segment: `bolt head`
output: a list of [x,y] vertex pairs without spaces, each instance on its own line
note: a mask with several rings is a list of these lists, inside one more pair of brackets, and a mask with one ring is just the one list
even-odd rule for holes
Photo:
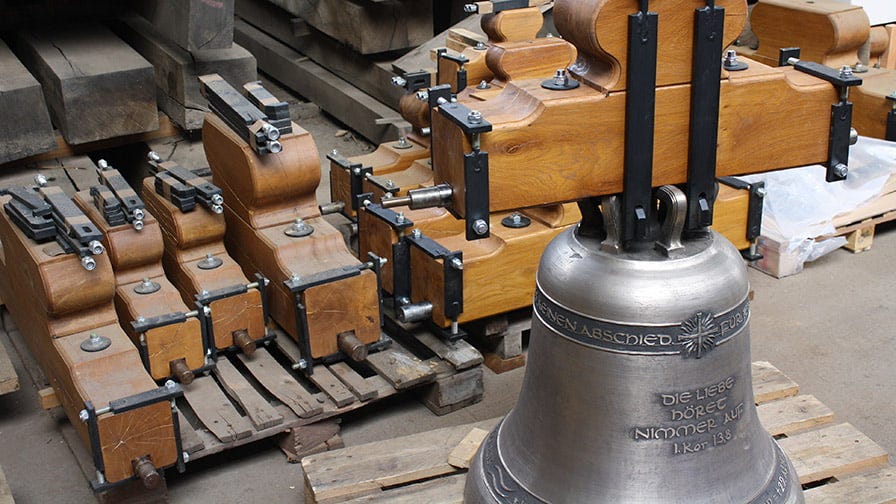
[[104,159],[100,159],[99,161],[98,159],[97,165],[100,169],[104,170],[108,170],[109,166],[108,162]]
[[480,89],[486,89],[490,88],[490,86],[486,80],[482,80],[478,85],[477,88]]
[[476,110],[471,110],[468,114],[467,121],[473,124],[480,124],[482,121],[482,113]]
[[472,228],[475,233],[480,236],[483,236],[488,233],[489,229],[488,223],[482,219],[478,219],[473,222]]
[[412,236],[415,238],[420,238],[422,235],[422,231],[418,228],[416,228],[412,230]]
[[424,101],[424,102],[428,101],[428,91],[424,90],[420,90],[415,93],[416,98],[420,101]]
[[843,78],[848,78],[853,76],[853,72],[852,68],[848,65],[843,65],[840,69],[840,77]]
[[474,47],[475,50],[484,50],[487,48],[486,44],[481,41],[477,41],[476,45]]
[[174,381],[170,380],[167,380],[164,385],[166,389],[170,390],[174,389],[176,385]]
[[399,76],[393,76],[391,79],[391,83],[396,86],[403,87],[406,85],[407,81],[403,77]]
[[478,12],[478,6],[475,4],[465,4],[463,8],[465,13],[474,13]]
[[846,177],[848,173],[848,166],[844,164],[840,163],[834,169],[834,173],[837,177],[842,178]]
[[185,463],[188,462],[189,462],[190,456],[188,452],[184,451],[182,453],[182,458]]
[[83,422],[87,422],[89,419],[89,415],[86,409],[79,411],[79,419]]
[[104,247],[101,242],[97,240],[93,240],[88,244],[88,248],[92,254],[96,255],[104,253]]
[[162,160],[159,154],[154,151],[150,151],[147,155],[149,161],[157,163],[162,161]]
[[760,187],[756,189],[755,193],[758,198],[764,198],[767,194],[767,189],[764,187]]
[[93,271],[96,267],[96,261],[90,256],[86,256],[81,258],[81,263],[83,268],[88,271]]

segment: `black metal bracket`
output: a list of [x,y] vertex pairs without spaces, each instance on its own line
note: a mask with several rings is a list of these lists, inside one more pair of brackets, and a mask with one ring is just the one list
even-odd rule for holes
[[790,47],[786,48],[780,48],[779,51],[778,66],[780,67],[787,66],[789,61],[794,58],[799,59],[800,58],[801,50],[799,47]]
[[57,230],[53,219],[51,215],[52,209],[33,189],[25,187],[11,187],[3,192],[13,198],[4,205],[4,210],[13,222],[31,239],[38,243],[43,243],[53,240],[56,236]]
[[[218,351],[214,335],[214,326],[211,312],[211,305],[214,301],[242,294],[249,290],[249,286],[245,284],[237,284],[219,289],[197,293],[194,297],[199,319],[202,324],[203,337],[205,344],[205,349],[210,355],[213,360],[217,360]],[[267,297],[267,288],[269,280],[260,274],[256,272],[256,288],[259,292],[262,306],[262,322],[266,326],[269,319],[269,305]],[[274,339],[276,336],[266,335],[253,341],[258,344]],[[206,308],[210,311],[207,315]]]
[[430,87],[431,85],[431,73],[423,71],[419,71],[417,72],[410,72],[403,74],[402,78],[405,82],[403,86],[406,91],[410,93],[414,93],[418,90]]
[[215,74],[200,77],[200,90],[203,96],[208,100],[210,110],[219,117],[239,136],[245,141],[260,155],[279,152],[282,146],[278,141],[281,135],[281,131],[271,123],[267,115],[260,110],[247,98],[240,93],[221,77]]
[[886,97],[893,107],[887,114],[885,140],[892,141],[896,141],[896,91]]
[[[410,220],[390,209],[384,208],[380,205],[371,203],[365,207],[365,211],[369,212],[373,216],[383,221],[389,225],[394,229],[399,231],[410,228],[415,224]],[[370,196],[370,192],[360,196]]]
[[707,0],[707,6],[695,10],[690,111],[688,175],[685,191],[688,206],[685,229],[690,232],[703,231],[712,224],[714,203],[716,196],[716,172],[721,74],[725,9],[714,5],[713,0]]
[[849,149],[851,140],[853,104],[848,101],[848,91],[850,87],[862,85],[863,80],[853,75],[851,70],[847,72],[837,70],[815,62],[807,62],[799,60],[790,60],[795,69],[826,81],[837,87],[839,91],[840,101],[831,107],[831,120],[829,132],[829,144],[826,181],[831,182],[844,180],[847,176],[848,169]]
[[363,180],[373,173],[373,167],[365,167],[360,163],[353,163],[339,153],[331,152],[326,158],[340,168],[346,170],[350,179],[350,193],[351,200],[350,202],[352,210],[358,211],[358,196],[363,192]]
[[489,162],[488,153],[477,150],[464,155],[464,178],[465,196],[464,194],[466,239],[470,241],[490,237],[490,204],[489,181]]
[[469,62],[468,58],[459,54],[457,55],[451,54],[445,50],[440,50],[436,52],[439,59],[445,59],[458,64],[458,69],[456,75],[456,80],[457,84],[456,88],[453,92],[456,94],[461,92],[467,87],[468,83],[467,77],[468,73],[464,65]]
[[626,95],[623,186],[621,223],[621,237],[623,244],[650,241],[650,228],[649,221],[653,204],[652,189],[652,177],[654,142],[658,24],[658,13],[648,11],[648,0],[639,0],[640,11],[628,16],[627,90]]
[[366,178],[370,183],[384,193],[394,194],[400,191],[400,187],[394,184],[394,182],[386,176],[376,176],[370,173]]
[[529,7],[529,0],[492,0],[493,9],[492,13],[496,14],[502,11],[509,10],[525,8]]
[[[315,273],[304,277],[295,276],[283,282],[293,295],[296,318],[298,341],[301,357],[305,362],[305,366],[300,368],[307,376],[313,374],[313,364],[321,361],[312,357],[306,307],[304,300],[305,291],[313,287],[334,282],[359,275],[365,270],[370,269],[377,275],[377,285],[381,285],[381,270],[379,266],[379,258],[368,263],[363,263],[356,265],[345,266]],[[380,320],[382,323],[382,297],[380,288],[379,297]]]
[[462,130],[465,134],[470,135],[485,133],[492,131],[492,124],[486,120],[480,115],[463,104],[451,101],[438,105],[438,110],[440,114],[448,119]]
[[410,246],[406,237],[403,237],[392,245],[392,260],[393,284],[392,295],[397,300],[410,300],[411,294],[410,255]]
[[428,256],[434,259],[443,261],[443,284],[444,314],[447,319],[456,320],[463,311],[463,251],[451,251],[432,239],[420,233],[414,233],[405,237],[408,244],[419,249]]
[[719,177],[719,182],[739,190],[744,190],[749,191],[747,218],[745,233],[745,238],[752,245],[747,249],[742,251],[742,255],[749,261],[754,261],[764,257],[756,251],[755,243],[761,233],[761,227],[763,215],[763,204],[766,193],[765,181],[758,181],[753,183],[749,183],[735,177]]

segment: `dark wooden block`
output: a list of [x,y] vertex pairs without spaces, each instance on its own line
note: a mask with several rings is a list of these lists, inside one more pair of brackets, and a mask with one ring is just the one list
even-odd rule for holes
[[4,43],[0,40],[0,112],[0,164],[52,150],[57,144],[40,85]]
[[233,41],[234,0],[142,0],[134,3],[136,10],[150,22],[164,37],[188,51],[230,48]]
[[177,124],[188,130],[201,128],[204,115],[208,110],[206,99],[202,97],[199,89],[198,76],[217,73],[239,90],[244,83],[257,80],[256,60],[248,51],[238,45],[223,49],[198,50],[190,52],[167,40],[147,21],[139,17],[127,17],[112,26],[115,32],[154,65],[159,107]]
[[17,32],[12,38],[14,49],[22,61],[40,82],[53,121],[67,142],[74,145],[131,134],[153,131],[159,128],[153,80],[153,67],[135,51],[106,28],[98,24],[88,23]]
[[302,18],[311,26],[364,54],[370,54],[416,47],[432,38],[433,17],[432,2],[415,0],[386,0],[379,2],[371,2],[364,0],[269,0],[274,4],[293,14]]

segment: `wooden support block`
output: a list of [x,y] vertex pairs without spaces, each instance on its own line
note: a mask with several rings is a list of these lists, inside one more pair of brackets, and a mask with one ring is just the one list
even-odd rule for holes
[[322,365],[314,366],[313,373],[309,375],[309,379],[328,396],[332,399],[335,404],[340,407],[350,404],[356,400],[355,396],[342,383],[326,366]]
[[233,40],[234,0],[187,0],[173,1],[141,0],[134,3],[135,9],[151,23],[164,37],[188,51],[230,48]]
[[394,109],[398,108],[400,99],[404,94],[404,89],[391,84],[391,77],[395,75],[391,69],[391,59],[373,58],[362,55],[345,45],[315,30],[311,30],[301,18],[297,18],[266,0],[237,0],[235,7],[237,15],[245,21],[309,58],[343,80],[350,82],[360,90]]
[[61,406],[61,403],[55,391],[52,387],[45,387],[47,388],[39,389],[38,393],[40,404],[43,409],[48,410]]
[[278,442],[281,449],[287,455],[289,463],[297,463],[306,456],[337,448],[337,444],[341,443],[339,419],[335,420],[327,420],[303,426],[294,427],[282,436]]
[[239,358],[252,374],[269,392],[302,418],[308,418],[321,413],[323,408],[302,385],[286,372],[265,349],[258,349],[251,358],[241,353]]
[[218,49],[214,48],[188,51],[167,40],[145,19],[135,16],[122,19],[112,27],[118,35],[135,49],[154,66],[159,106],[174,122],[187,130],[201,129],[204,115],[208,111],[207,100],[200,95],[198,77],[216,72],[238,89],[245,83],[257,80],[256,60],[248,51],[238,45]]
[[754,400],[756,404],[760,404],[787,397],[794,396],[798,393],[799,389],[798,385],[792,380],[768,362],[760,361],[752,362],[752,377],[754,393]]
[[451,452],[448,457],[448,462],[453,466],[462,469],[469,469],[473,459],[481,444],[489,433],[486,429],[473,428]]
[[153,82],[153,66],[105,27],[98,24],[79,23],[60,27],[18,32],[12,38],[14,48],[23,62],[41,83],[46,101],[53,121],[68,143],[76,145],[126,135],[158,130],[159,124]]
[[397,137],[398,133],[394,126],[386,124],[376,124],[376,119],[396,116],[395,111],[379,102],[329,71],[257,29],[242,21],[236,21],[235,41],[250,51],[257,59],[259,68],[269,75],[318,105],[337,119],[357,131],[370,141],[377,144]]
[[396,345],[392,347],[369,355],[367,361],[375,371],[383,377],[395,388],[401,390],[424,383],[435,380],[436,374],[425,364]]
[[40,84],[28,71],[4,43],[0,40],[0,108],[3,112],[3,119],[0,123],[0,143],[3,147],[0,151],[0,164],[49,151],[56,147],[55,137]]
[[218,360],[215,370],[215,375],[222,387],[243,409],[257,430],[262,430],[283,423],[283,418],[253,387],[225,357]]
[[760,404],[757,408],[758,417],[763,426],[773,436],[784,434],[789,435],[802,430],[832,422],[834,418],[833,411],[813,396],[803,395],[784,398],[776,401]]
[[483,375],[482,366],[469,369],[437,378],[434,384],[425,386],[421,399],[425,406],[436,415],[444,415],[481,401],[483,396]]
[[839,481],[812,488],[805,491],[806,504],[838,504],[850,502],[869,504],[891,504],[896,503],[896,468],[890,466],[861,475],[852,476]]
[[795,435],[778,441],[779,444],[789,457],[799,478],[800,483],[804,484],[832,477],[838,477],[887,464],[889,458],[887,452],[850,424],[845,423]]
[[843,247],[854,253],[859,253],[871,249],[873,242],[875,227],[873,224],[853,231],[846,236],[847,242]]
[[0,344],[0,395],[4,395],[19,390],[20,384],[17,373],[10,359],[5,346],[1,341]]
[[366,4],[352,0],[329,0],[325,2],[310,0],[270,0],[275,4],[289,12],[304,19],[309,25],[341,42],[346,44],[362,54],[370,54],[409,48],[420,45],[432,37],[432,3],[410,0],[391,0],[370,4]]
[[[471,429],[470,425],[441,429],[348,448],[341,450],[306,457],[302,462],[307,490],[314,500],[308,500],[320,504],[343,501],[361,496],[378,494],[383,487],[395,486],[423,479],[456,472],[456,468],[448,463],[448,456]],[[497,423],[498,419],[491,419],[472,425],[480,429],[489,430]]]
[[359,400],[365,401],[378,397],[378,391],[375,385],[365,379],[346,364],[341,362],[329,366],[329,370],[349,389],[357,396]]
[[219,388],[213,379],[206,377],[196,379],[193,383],[184,388],[184,396],[196,415],[206,428],[220,440],[226,443],[251,436],[253,429],[247,420],[240,415],[223,392]]

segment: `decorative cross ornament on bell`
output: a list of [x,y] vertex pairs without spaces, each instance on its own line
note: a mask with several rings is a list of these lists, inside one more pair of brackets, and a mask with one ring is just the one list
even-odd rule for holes
[[615,242],[614,215],[618,215],[618,197],[606,197],[601,204],[604,226],[601,233],[586,232],[583,226],[560,235],[547,247],[539,265],[527,369],[518,403],[482,444],[469,472],[465,490],[465,503],[584,503],[791,504],[803,502],[802,490],[789,460],[759,422],[753,399],[749,335],[749,285],[743,260],[733,245],[713,230],[681,237],[686,204],[683,192],[672,186],[660,188],[660,213],[665,212],[664,226],[656,246],[628,248]]

